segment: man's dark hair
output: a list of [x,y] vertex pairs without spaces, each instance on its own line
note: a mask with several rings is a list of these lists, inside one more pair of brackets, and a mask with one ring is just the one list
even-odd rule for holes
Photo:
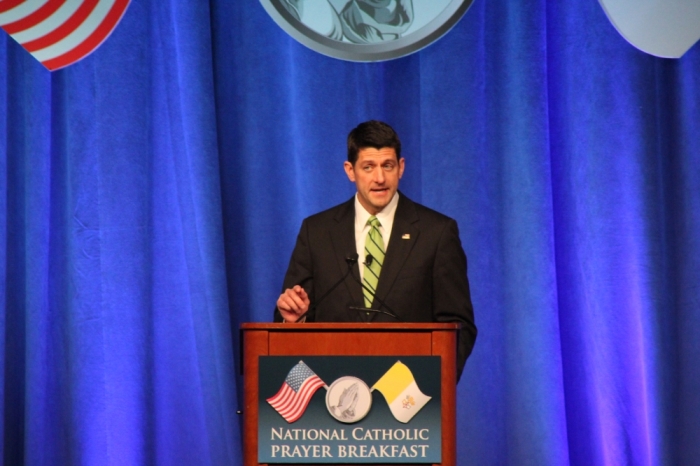
[[395,150],[398,161],[401,156],[401,143],[397,134],[391,126],[383,122],[375,120],[371,120],[360,124],[349,133],[347,142],[348,152],[348,161],[354,166],[358,158],[358,152],[364,148],[372,148],[379,149],[387,147]]

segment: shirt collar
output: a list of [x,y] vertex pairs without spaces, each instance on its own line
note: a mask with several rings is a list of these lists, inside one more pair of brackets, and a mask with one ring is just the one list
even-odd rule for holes
[[[376,216],[383,228],[389,228],[393,223],[399,199],[398,190],[384,209],[376,214]],[[359,201],[357,193],[355,196],[355,222],[356,230],[361,231],[366,225],[371,215]]]

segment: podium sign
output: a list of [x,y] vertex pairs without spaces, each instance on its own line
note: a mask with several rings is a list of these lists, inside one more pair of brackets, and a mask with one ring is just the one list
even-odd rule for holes
[[246,323],[241,325],[243,349],[242,364],[244,379],[243,434],[243,466],[261,466],[267,464],[334,463],[413,464],[417,463],[450,466],[456,465],[456,343],[459,324],[445,323],[306,323],[300,324]]
[[441,463],[441,369],[439,356],[405,356],[259,356],[258,463],[344,463]]

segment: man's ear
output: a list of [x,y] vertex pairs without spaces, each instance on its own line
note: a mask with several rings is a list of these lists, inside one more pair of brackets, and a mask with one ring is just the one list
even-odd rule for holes
[[352,164],[348,161],[344,161],[344,169],[348,178],[351,182],[355,182],[356,181],[355,177],[354,168]]
[[402,176],[405,168],[405,160],[403,157],[399,159],[399,178],[400,180]]

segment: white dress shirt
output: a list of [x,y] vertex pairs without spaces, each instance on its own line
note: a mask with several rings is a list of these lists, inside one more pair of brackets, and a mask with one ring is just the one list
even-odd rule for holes
[[[365,243],[370,227],[367,223],[371,215],[359,201],[356,193],[355,200],[355,232],[356,248],[359,258],[358,260],[359,264],[363,264],[366,258],[365,251]],[[387,251],[400,193],[396,192],[392,199],[383,210],[375,214],[381,225],[379,228],[384,244],[384,250]],[[364,271],[365,267],[361,265],[360,270],[361,280],[364,276]]]

